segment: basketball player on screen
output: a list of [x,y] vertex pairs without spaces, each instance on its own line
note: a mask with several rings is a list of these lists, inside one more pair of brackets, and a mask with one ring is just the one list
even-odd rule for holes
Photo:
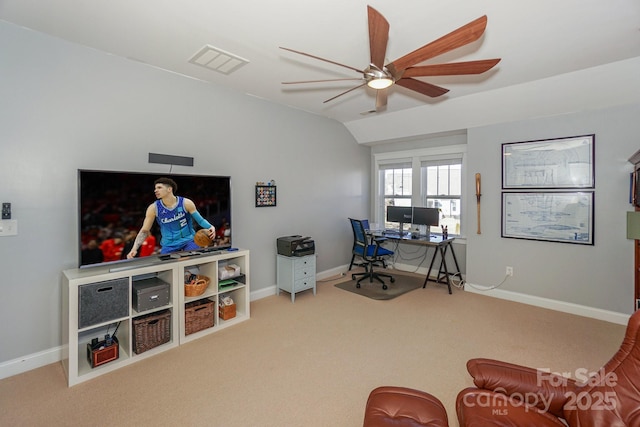
[[215,238],[215,227],[201,216],[192,200],[174,194],[177,190],[177,184],[172,179],[163,177],[155,181],[154,193],[157,200],[148,206],[142,226],[135,239],[133,247],[126,257],[130,259],[135,257],[141,245],[150,234],[154,219],[159,224],[162,237],[160,242],[162,254],[185,250],[193,250],[200,248],[194,241],[195,232],[192,222],[193,218],[200,226],[207,230],[211,239]]

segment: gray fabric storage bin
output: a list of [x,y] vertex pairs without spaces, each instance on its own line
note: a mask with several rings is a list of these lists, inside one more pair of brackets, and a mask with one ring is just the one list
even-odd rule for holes
[[78,306],[78,328],[82,329],[86,327],[129,316],[129,277],[116,279],[78,286],[79,297]]

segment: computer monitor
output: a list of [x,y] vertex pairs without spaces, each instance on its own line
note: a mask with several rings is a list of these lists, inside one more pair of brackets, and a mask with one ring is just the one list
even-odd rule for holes
[[399,222],[399,231],[402,232],[405,223],[412,223],[412,206],[387,206],[387,222]]
[[412,220],[412,224],[415,225],[439,226],[439,208],[413,207]]
[[404,207],[406,206],[387,206],[387,222],[412,223],[412,207],[410,206]]

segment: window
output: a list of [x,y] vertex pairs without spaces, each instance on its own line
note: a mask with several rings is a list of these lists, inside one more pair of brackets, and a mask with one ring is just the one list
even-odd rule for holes
[[[460,235],[462,174],[462,159],[453,159],[430,161],[423,161],[421,165],[422,195],[422,206],[436,208],[440,209],[440,225],[445,226],[450,234]],[[442,232],[436,227],[431,227],[431,232]]]
[[395,224],[386,222],[387,214],[387,206],[412,206],[412,190],[413,184],[412,182],[413,172],[410,161],[402,163],[393,163],[380,166],[379,170],[382,193],[381,196],[383,200],[383,213],[382,218],[385,228],[392,228]]
[[[399,224],[386,222],[387,206],[408,206],[435,207],[441,210],[440,224],[447,227],[449,234],[458,235],[462,234],[462,193],[464,178],[464,155],[466,151],[466,145],[452,145],[440,147],[392,153],[382,153],[374,154],[375,180],[374,187],[376,191],[374,199],[374,222],[387,228],[397,228]],[[441,233],[440,227],[432,227],[431,233]]]

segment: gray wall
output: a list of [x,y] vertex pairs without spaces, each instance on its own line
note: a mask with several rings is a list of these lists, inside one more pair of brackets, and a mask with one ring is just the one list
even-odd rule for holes
[[[359,145],[340,123],[274,104],[69,43],[0,21],[0,202],[11,202],[19,233],[16,237],[0,237],[0,325],[0,363],[60,346],[60,314],[61,270],[77,266],[77,168],[169,173],[169,166],[147,164],[148,152],[195,156],[194,168],[173,166],[174,173],[231,175],[232,179],[232,216],[234,246],[251,249],[252,290],[267,289],[275,284],[275,238],[296,233],[316,238],[319,272],[349,263],[352,238],[347,216],[365,216],[369,210],[370,149]],[[255,208],[253,198],[255,181],[273,180],[278,184],[277,208]]]
[[[633,241],[626,239],[626,211],[633,210],[629,202],[629,176],[633,166],[626,160],[640,148],[640,104],[509,123],[478,128],[468,130],[468,162],[466,206],[475,208],[475,172],[482,174],[482,234],[469,233],[467,240],[467,282],[483,286],[494,286],[504,278],[506,265],[514,267],[514,275],[499,289],[621,313],[631,313],[633,309]],[[582,135],[595,133],[595,214],[594,245],[590,246],[501,238],[501,143]],[[467,210],[467,230],[475,230],[476,216]]]

